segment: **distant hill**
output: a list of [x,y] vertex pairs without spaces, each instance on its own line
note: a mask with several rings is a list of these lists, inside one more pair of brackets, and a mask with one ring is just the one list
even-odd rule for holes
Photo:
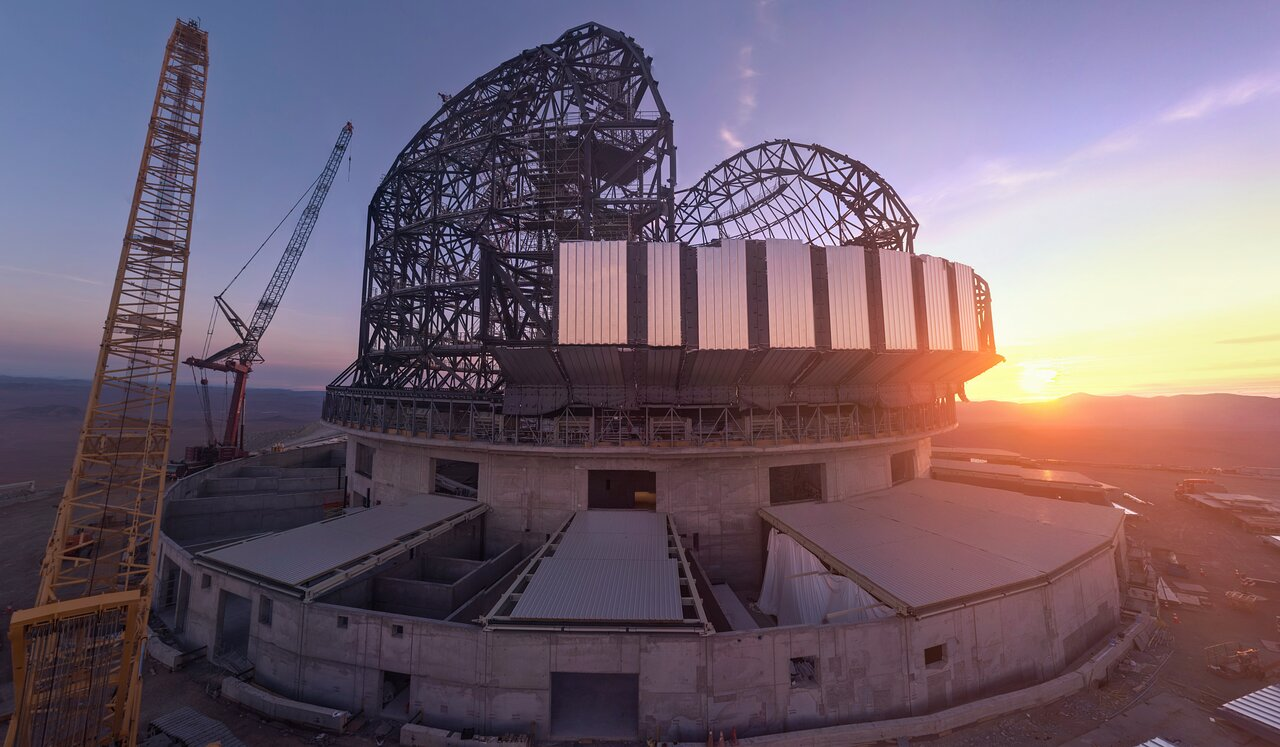
[[[0,484],[33,479],[42,487],[50,487],[65,480],[69,472],[91,384],[86,380],[0,376]],[[247,396],[246,438],[251,448],[263,447],[319,420],[324,392],[250,387]],[[176,393],[174,432],[170,452],[171,457],[180,457],[187,446],[206,442],[206,431],[197,388],[194,384],[180,384]],[[219,381],[209,387],[216,428],[220,429],[230,393],[229,388]]]
[[1280,398],[1226,394],[1187,395],[1148,397],[1075,394],[1055,401],[1023,404],[994,401],[958,403],[959,429],[935,439],[938,444],[1010,449],[1033,457],[1205,467],[1218,466],[1280,466]]

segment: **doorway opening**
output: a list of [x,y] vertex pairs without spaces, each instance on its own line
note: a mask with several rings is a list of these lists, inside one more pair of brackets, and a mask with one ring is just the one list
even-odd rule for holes
[[406,721],[410,718],[409,709],[411,676],[407,674],[388,671],[383,671],[382,686],[382,716]]
[[558,739],[602,739],[633,740],[639,738],[639,674],[599,674],[552,672],[551,677],[551,737]]
[[252,604],[250,599],[224,590],[220,592],[218,625],[215,643],[215,651],[217,655],[247,660]]
[[590,470],[588,474],[588,509],[634,509],[656,511],[656,472],[639,470]]

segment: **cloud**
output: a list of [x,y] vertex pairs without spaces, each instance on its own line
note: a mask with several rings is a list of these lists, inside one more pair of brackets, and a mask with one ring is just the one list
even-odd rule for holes
[[1172,123],[1203,118],[1225,109],[1237,107],[1280,92],[1280,74],[1266,73],[1246,77],[1232,82],[1203,90],[1187,98],[1162,114],[1159,120],[1164,123]]
[[85,284],[104,286],[103,282],[96,280],[63,273],[50,272],[28,268],[6,265],[0,265],[0,271],[7,272],[14,272],[70,281]]
[[1270,342],[1280,342],[1280,333],[1255,336],[1234,338],[1218,340],[1216,344],[1252,344]]
[[744,146],[743,141],[731,130],[726,126],[721,126],[719,132],[719,136],[722,142],[726,145],[728,149],[735,152],[741,150]]

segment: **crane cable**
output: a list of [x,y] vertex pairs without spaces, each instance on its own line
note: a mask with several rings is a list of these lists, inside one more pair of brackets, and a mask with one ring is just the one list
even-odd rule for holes
[[[244,264],[218,296],[224,295],[258,255],[279,229],[288,219],[301,203],[313,190],[323,174],[323,171],[308,187],[284,216]],[[212,309],[206,333],[205,343],[201,357],[207,359],[217,320],[217,312],[218,306],[215,302]]]

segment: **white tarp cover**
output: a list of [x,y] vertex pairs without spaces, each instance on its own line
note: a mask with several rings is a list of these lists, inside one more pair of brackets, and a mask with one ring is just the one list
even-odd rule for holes
[[779,626],[863,622],[893,616],[893,612],[848,578],[829,572],[819,559],[790,537],[772,528],[768,541],[768,558],[758,605],[761,611],[776,616]]

